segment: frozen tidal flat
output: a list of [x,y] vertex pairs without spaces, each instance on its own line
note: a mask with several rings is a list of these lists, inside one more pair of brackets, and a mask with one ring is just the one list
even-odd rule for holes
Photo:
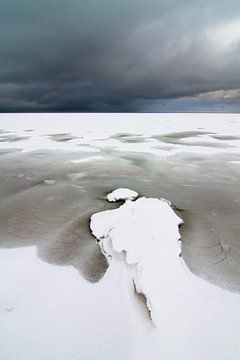
[[[240,201],[240,115],[188,114],[149,114],[129,115],[64,114],[60,115],[38,114],[0,115],[0,118],[0,301],[0,358],[7,359],[122,359],[240,359],[240,316],[240,227],[239,223]],[[122,204],[106,202],[107,194],[118,188],[129,188],[139,193],[138,204],[142,197],[170,200],[176,215],[185,222],[180,228],[181,248],[175,243],[161,237],[160,248],[151,243],[145,254],[157,262],[161,258],[160,265],[148,267],[146,282],[155,293],[156,306],[155,322],[150,321],[145,302],[135,291],[133,280],[134,265],[126,264],[124,253],[108,262],[89,230],[90,215],[118,208]],[[171,246],[173,251],[171,258],[168,251]]]

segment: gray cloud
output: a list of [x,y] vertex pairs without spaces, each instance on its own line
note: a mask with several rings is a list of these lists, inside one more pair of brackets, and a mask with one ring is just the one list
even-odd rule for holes
[[240,4],[238,0],[220,1],[142,0],[121,1],[107,0],[52,0],[37,2],[26,0],[19,1],[15,0],[1,1],[0,25],[0,111],[185,111],[208,111],[240,111],[239,102],[228,97],[213,97],[213,92],[236,91],[240,88]]

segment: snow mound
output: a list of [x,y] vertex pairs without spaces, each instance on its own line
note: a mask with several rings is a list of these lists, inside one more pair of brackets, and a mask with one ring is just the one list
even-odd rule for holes
[[115,202],[119,200],[134,200],[136,197],[137,199],[138,194],[137,192],[126,188],[118,188],[107,195],[107,200],[110,202]]
[[[181,263],[179,259],[179,248],[176,243],[180,238],[178,226],[183,222],[174,212],[166,200],[162,200],[142,197],[134,201],[127,201],[117,209],[102,212],[92,215],[90,226],[92,232],[99,241],[102,251],[109,260],[117,257],[117,253],[126,252],[126,263],[134,266],[134,270],[133,279],[137,292],[144,294],[146,298],[148,309],[150,310],[152,318],[155,305],[158,301],[156,294],[156,275],[163,292],[168,292],[175,287],[175,283],[179,274],[182,270]],[[115,192],[117,199],[119,194],[124,195],[128,198],[132,191],[127,189],[119,189]],[[170,267],[172,272],[166,279],[166,269]],[[110,194],[114,199],[114,192]]]

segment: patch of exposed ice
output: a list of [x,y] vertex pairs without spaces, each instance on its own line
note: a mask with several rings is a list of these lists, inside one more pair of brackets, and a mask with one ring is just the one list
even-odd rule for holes
[[115,202],[119,200],[134,200],[136,197],[137,199],[138,194],[137,192],[126,188],[118,188],[107,195],[107,200],[110,202]]

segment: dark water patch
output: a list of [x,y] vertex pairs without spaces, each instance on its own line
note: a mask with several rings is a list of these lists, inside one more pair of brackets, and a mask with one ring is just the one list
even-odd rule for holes
[[49,139],[53,140],[51,141],[62,142],[67,142],[74,139],[78,138],[78,137],[73,135],[69,133],[55,133],[57,134],[53,134],[47,135]]
[[161,145],[157,146],[153,146],[152,148],[161,150],[168,151],[174,150],[174,146],[168,145]]
[[205,141],[197,142],[192,141],[193,142],[183,142],[180,144],[187,146],[198,146],[203,147],[216,148],[220,148],[225,149],[223,148],[228,148],[232,147],[232,145],[220,143],[213,143]]
[[84,214],[79,215],[74,219],[65,224],[60,233],[53,239],[44,246],[38,246],[38,254],[41,258],[49,263],[63,266],[70,265],[74,266],[85,278],[87,280],[91,282],[95,282],[99,281],[105,272],[108,266],[106,258],[102,256],[101,250],[96,244],[95,239],[92,235],[89,228],[89,219],[93,212],[89,212]]
[[148,141],[148,139],[141,135],[137,135],[128,133],[118,133],[109,137],[112,139],[120,141],[122,143],[143,143],[147,141]]
[[231,140],[229,141],[234,140],[239,140],[240,138],[240,136],[230,135],[211,135],[211,137],[216,139],[219,140],[227,141]]
[[238,253],[233,247],[231,243],[234,239],[237,248],[240,249],[240,241],[239,206],[234,202],[234,198],[227,194],[227,191],[223,188],[207,193],[209,198],[204,210],[191,210],[191,212],[186,211],[181,214],[185,224],[180,230],[182,237],[182,251],[184,259],[191,270],[196,274],[215,284],[233,291],[240,291],[240,283],[239,279],[240,271],[240,262],[233,261],[234,256],[239,260],[240,252]]
[[181,132],[174,132],[162,135],[160,136],[163,137],[174,139],[182,139],[186,138],[199,136],[203,135],[206,135],[215,134],[213,133],[202,131],[185,131]]
[[162,143],[172,144],[177,145],[191,146],[198,147],[220,148],[225,149],[223,148],[228,148],[232,147],[232,145],[224,143],[214,143],[206,141],[185,141],[184,138],[173,138],[166,136],[159,135],[155,136],[150,137],[154,139],[155,139]]
[[27,140],[30,138],[25,136],[8,135],[0,135],[0,142],[16,142],[20,141]]
[[11,148],[13,149],[9,148],[7,149],[0,149],[0,156],[3,155],[14,153],[21,152],[21,149]]
[[11,133],[11,131],[4,129],[0,129],[0,134],[7,134]]
[[143,136],[140,134],[135,134],[129,133],[125,132],[127,133],[121,132],[123,133],[117,133],[114,135],[112,135],[118,138],[126,138],[134,136]]
[[89,198],[77,188],[69,187],[64,184],[53,186],[45,186],[40,184],[36,186],[31,186],[23,191],[13,194],[1,202],[0,211],[0,222],[1,236],[0,247],[6,248],[32,246],[37,246],[38,254],[42,260],[46,261],[52,264],[63,265],[73,265],[89,281],[98,281],[106,271],[107,263],[89,230],[89,219],[91,215],[97,209],[104,209],[104,200],[94,199],[92,206],[88,204]]
[[[98,175],[92,166],[76,164],[64,161],[68,156],[72,159],[72,154],[57,154],[53,152],[41,152],[29,154],[21,154],[18,159],[12,158],[11,162],[2,162],[1,166],[4,171],[1,175],[0,189],[1,193],[0,214],[0,247],[7,248],[29,246],[37,246],[39,256],[43,260],[53,264],[74,266],[89,281],[96,282],[102,277],[108,266],[107,262],[89,229],[90,216],[97,211],[113,208],[118,205],[106,203],[105,198],[106,186],[97,179]],[[82,182],[79,187],[79,178],[75,181],[68,178],[69,171],[78,171],[82,168],[89,173],[88,179]],[[43,182],[44,177],[58,179],[55,185],[51,186]]]
[[162,135],[152,135],[151,138],[160,141],[158,142],[173,144],[177,144],[181,143],[181,139],[177,138],[173,138]]
[[179,152],[177,156],[176,154],[175,157],[179,157],[183,163],[184,162],[185,162],[189,164],[193,164],[197,165],[200,162],[205,162],[207,158],[206,155],[196,154],[193,153]]

